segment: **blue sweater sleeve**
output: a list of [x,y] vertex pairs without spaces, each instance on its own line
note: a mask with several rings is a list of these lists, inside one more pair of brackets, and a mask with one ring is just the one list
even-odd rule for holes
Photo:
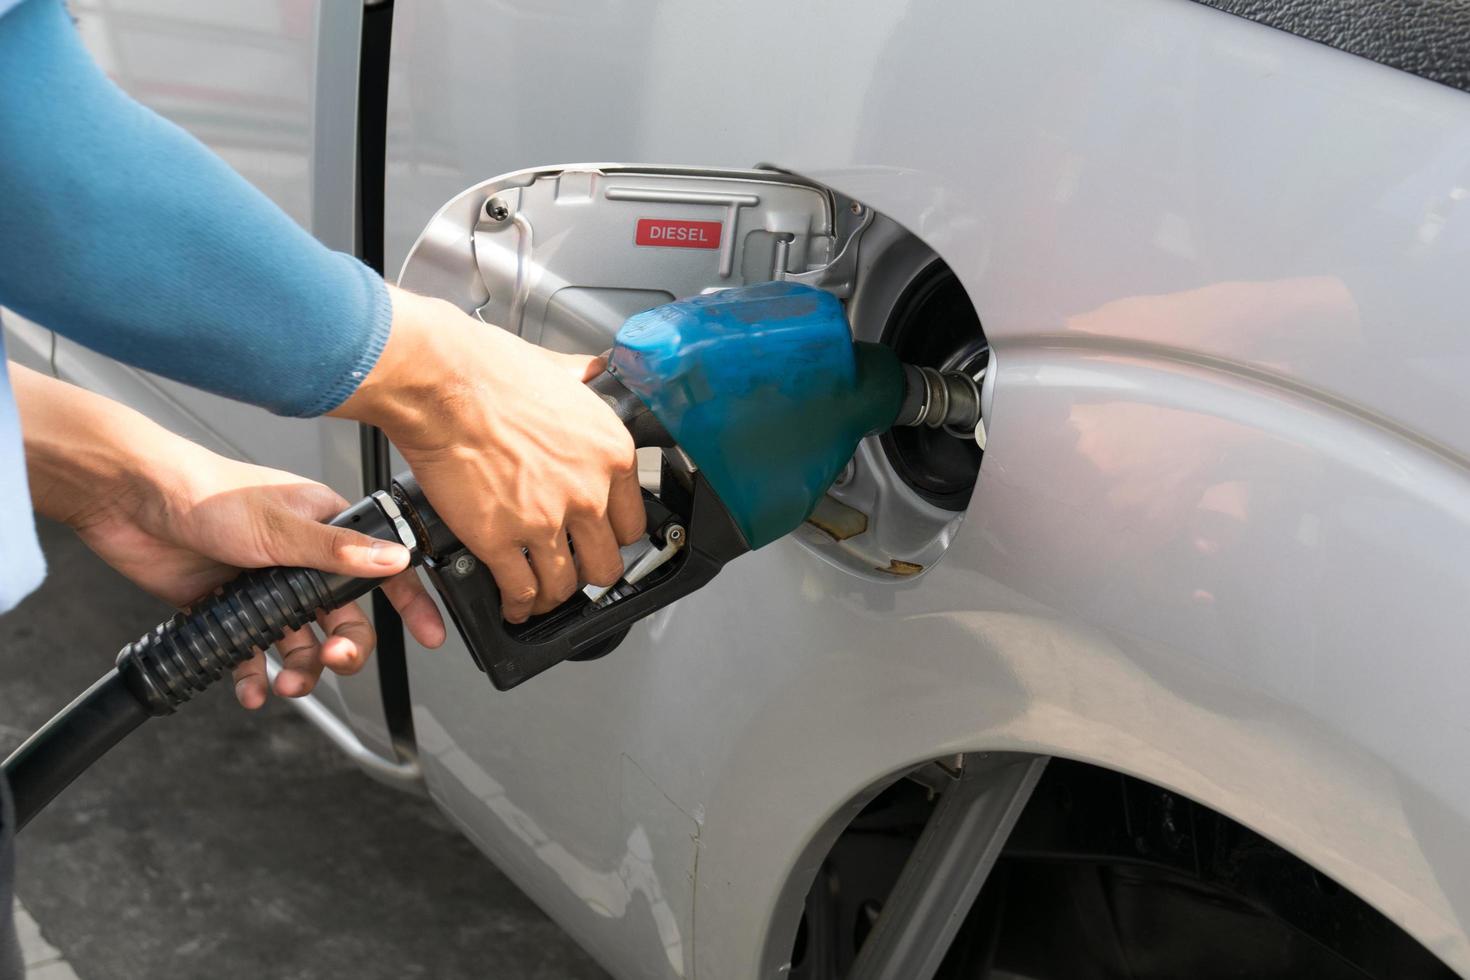
[[128,97],[107,79],[85,50],[60,0],[26,0],[0,17],[0,304],[103,354],[196,387],[288,415],[308,416],[330,411],[349,396],[374,365],[388,337],[392,309],[383,280],[353,257],[326,249],[197,140]]

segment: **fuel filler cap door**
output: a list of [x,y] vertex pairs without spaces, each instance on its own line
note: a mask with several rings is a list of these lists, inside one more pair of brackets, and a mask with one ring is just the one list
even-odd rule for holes
[[783,173],[618,165],[576,165],[526,170],[490,179],[457,195],[438,212],[410,252],[398,279],[403,288],[448,299],[487,322],[548,348],[564,352],[597,353],[608,348],[617,329],[631,315],[676,299],[724,288],[772,280],[824,278],[840,251],[832,195],[824,189]]

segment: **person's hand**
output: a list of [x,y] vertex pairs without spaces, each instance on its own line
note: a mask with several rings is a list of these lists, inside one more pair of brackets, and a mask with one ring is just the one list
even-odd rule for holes
[[378,425],[404,455],[434,508],[467,547],[487,565],[501,590],[503,614],[512,623],[555,607],[573,594],[581,581],[610,586],[623,574],[619,545],[633,543],[643,531],[645,522],[632,439],[615,414],[584,385],[604,368],[600,358],[552,353],[469,317],[448,303],[393,289],[394,316],[391,335],[379,362],[355,393],[334,414]]
[[[83,541],[107,562],[146,591],[174,605],[183,606],[238,575],[241,569],[276,565],[301,566],[359,577],[391,576],[380,587],[399,612],[407,629],[424,647],[438,647],[446,632],[437,608],[413,570],[405,571],[410,555],[404,546],[321,523],[345,509],[349,503],[328,487],[285,472],[242,463],[199,450],[187,473],[176,471],[172,483],[160,485],[155,471],[144,485],[126,491],[118,498],[74,514],[70,522]],[[313,690],[324,667],[342,676],[362,669],[376,643],[376,632],[358,604],[351,603],[317,617],[324,642],[309,627],[288,631],[277,645],[283,668],[273,683],[277,695],[299,698]],[[263,705],[270,689],[263,653],[259,652],[233,672],[236,698],[249,710]]]
[[[319,523],[342,511],[349,503],[325,486],[288,473],[223,458],[165,430],[139,414],[100,396],[11,364],[10,373],[22,419],[30,487],[37,512],[67,524],[108,563],[151,594],[177,606],[195,600],[249,567],[296,565],[363,577],[392,576],[381,586],[400,613],[408,630],[425,646],[438,647],[446,633],[441,618],[413,571],[405,571],[410,555],[404,547]],[[312,691],[324,666],[342,675],[360,670],[377,641],[370,623],[354,603],[318,618],[327,640],[320,642],[310,628],[289,632],[278,645],[284,667],[274,683],[278,695],[298,697]],[[263,656],[258,653],[234,672],[236,697],[247,709],[263,705],[269,689]]]

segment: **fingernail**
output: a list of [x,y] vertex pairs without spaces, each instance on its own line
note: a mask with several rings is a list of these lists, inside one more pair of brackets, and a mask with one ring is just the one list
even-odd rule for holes
[[323,660],[344,660],[348,667],[355,666],[358,661],[358,648],[349,640],[334,634],[323,646]]
[[402,563],[407,557],[405,548],[400,544],[379,540],[375,540],[368,548],[368,558],[371,563],[382,566],[393,566]]
[[259,703],[251,703],[256,701],[253,685],[246,679],[241,679],[235,683],[235,693],[240,704],[248,710],[254,710],[262,705]]

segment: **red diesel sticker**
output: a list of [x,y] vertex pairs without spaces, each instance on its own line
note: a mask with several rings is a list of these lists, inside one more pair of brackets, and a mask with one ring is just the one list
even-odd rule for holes
[[721,241],[722,221],[696,221],[644,218],[637,221],[635,240],[635,245],[703,249],[718,249]]

